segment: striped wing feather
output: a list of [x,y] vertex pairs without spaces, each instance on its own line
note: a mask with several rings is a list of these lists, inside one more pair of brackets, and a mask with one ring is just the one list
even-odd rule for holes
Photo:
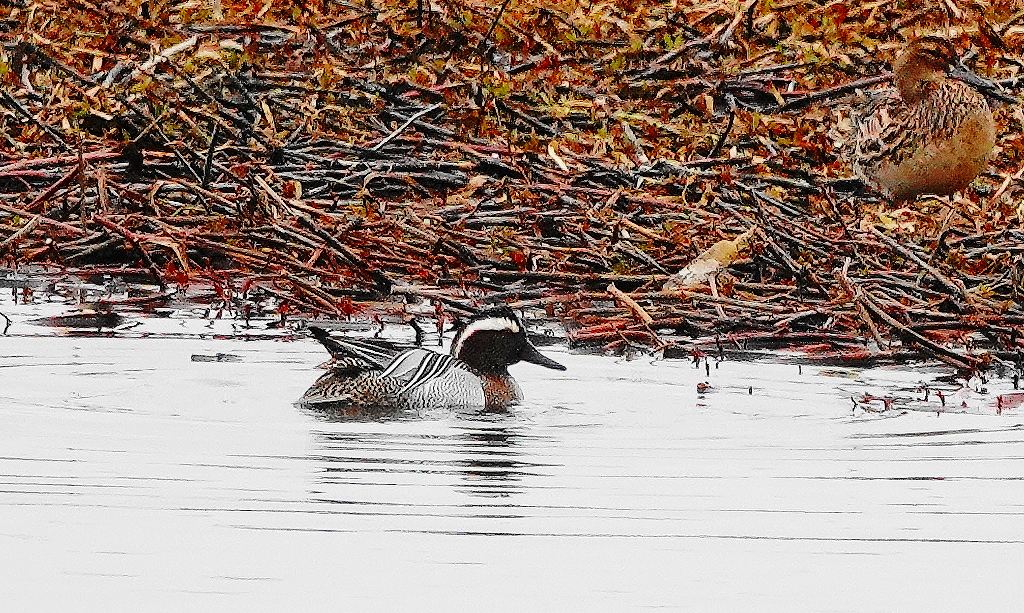
[[384,370],[404,351],[411,347],[378,339],[364,339],[345,337],[332,337],[324,330],[315,326],[309,326],[310,332],[328,351],[332,357],[347,364],[351,364],[352,359],[364,363],[364,367],[375,370]]

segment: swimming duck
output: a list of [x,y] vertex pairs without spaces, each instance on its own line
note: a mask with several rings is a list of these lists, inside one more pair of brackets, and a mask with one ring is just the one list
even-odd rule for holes
[[300,399],[299,404],[312,407],[333,406],[357,406],[384,407],[415,410],[431,408],[480,406],[490,409],[498,409],[520,402],[524,396],[507,367],[523,360],[556,370],[565,370],[565,366],[541,354],[529,339],[521,320],[506,306],[485,311],[471,318],[453,339],[449,356],[421,348],[381,340],[333,337],[318,327],[310,326],[309,330],[334,358],[331,369],[317,380]]
[[952,43],[943,38],[928,36],[912,41],[893,63],[893,71],[897,92],[880,93],[867,103],[854,121],[855,135],[854,170],[861,180],[895,201],[911,200],[922,194],[947,195],[964,189],[985,168],[995,143],[995,122],[985,95],[1007,102],[1016,101],[999,91],[995,84],[978,76],[962,64]]

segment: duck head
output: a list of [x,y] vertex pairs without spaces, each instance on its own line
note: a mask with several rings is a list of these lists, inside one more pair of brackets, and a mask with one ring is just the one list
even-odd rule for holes
[[987,96],[1009,103],[1018,102],[1013,98],[1003,93],[998,85],[976,74],[962,63],[955,47],[949,40],[936,36],[926,36],[912,41],[893,63],[895,82],[903,99],[908,103],[918,102],[931,92],[944,79],[951,78],[964,82]]
[[484,311],[470,319],[458,333],[452,343],[451,354],[465,363],[480,374],[506,374],[508,366],[523,361],[532,363],[556,370],[566,370],[565,366],[541,354],[528,338],[526,330],[521,321],[509,307],[499,307]]

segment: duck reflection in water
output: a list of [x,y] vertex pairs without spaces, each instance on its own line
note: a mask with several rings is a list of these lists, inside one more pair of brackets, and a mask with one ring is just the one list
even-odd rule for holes
[[[468,421],[442,433],[435,433],[433,428],[413,433],[406,429],[382,431],[340,431],[318,430],[313,431],[316,459],[325,463],[321,483],[332,486],[347,485],[371,486],[392,485],[447,485],[456,491],[476,497],[508,497],[525,489],[524,480],[528,483],[546,475],[545,464],[527,461],[525,448],[534,446],[539,442],[535,435],[523,434],[523,425],[502,423],[509,414],[478,410],[471,414],[460,413],[459,418]],[[325,421],[347,423],[407,419],[403,412],[347,408],[315,413]]]
[[523,461],[517,447],[522,441],[523,437],[513,428],[499,425],[492,427],[466,429],[461,436],[463,448],[470,451],[459,463],[465,484],[461,489],[470,495],[486,497],[505,497],[522,490],[521,481],[526,476],[541,476],[536,470],[542,465]]

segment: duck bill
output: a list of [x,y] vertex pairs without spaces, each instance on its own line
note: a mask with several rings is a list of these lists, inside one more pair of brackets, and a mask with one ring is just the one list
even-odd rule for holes
[[562,371],[567,370],[565,366],[541,354],[535,346],[531,343],[527,342],[524,346],[519,356],[521,360],[542,366],[548,368]]
[[1019,102],[1017,99],[1004,93],[998,85],[992,81],[984,78],[980,76],[962,64],[957,64],[952,67],[949,72],[949,76],[955,79],[959,80],[976,89],[984,95],[1001,101],[1008,104],[1015,104]]

